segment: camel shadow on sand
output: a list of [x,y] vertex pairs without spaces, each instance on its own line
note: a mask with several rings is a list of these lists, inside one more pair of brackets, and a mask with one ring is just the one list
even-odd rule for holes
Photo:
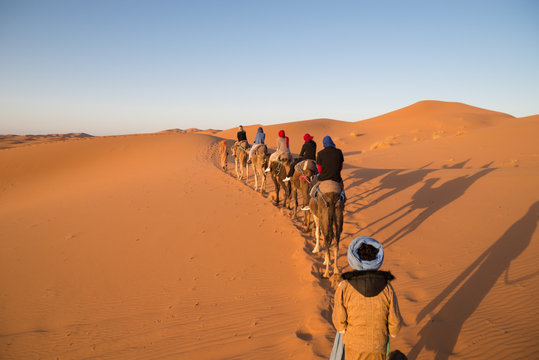
[[[347,185],[347,190],[361,185],[380,176],[383,176],[378,185],[374,187],[352,196],[348,200],[348,206],[353,208],[351,212],[361,211],[373,206],[390,197],[422,181],[430,173],[436,171],[436,169],[426,169],[433,163],[431,162],[415,170],[405,169],[385,169],[365,168],[357,167],[345,181],[353,179],[354,181],[349,185]],[[462,169],[471,159],[466,160],[449,166],[443,166],[444,169]],[[370,201],[365,200],[380,193],[383,194]],[[362,202],[368,202],[365,204],[359,204]]]
[[487,167],[491,164],[486,164],[483,169],[471,175],[464,175],[448,181],[437,187],[434,186],[441,178],[430,178],[423,182],[423,186],[412,196],[412,200],[399,208],[365,226],[366,229],[390,217],[396,216],[391,220],[370,235],[373,236],[414,212],[418,210],[421,212],[407,224],[385,239],[383,243],[384,247],[388,247],[392,245],[402,238],[416,230],[421,224],[431,216],[444,207],[460,197],[478,180],[496,169]]
[[389,190],[367,204],[359,208],[359,210],[364,210],[379,203],[384,200],[422,181],[427,175],[436,169],[425,169],[432,163],[429,163],[418,169],[411,171],[407,171],[404,169],[395,169],[381,179],[379,185],[360,194],[364,198],[374,195],[385,190]]
[[539,218],[539,201],[535,201],[530,207],[525,215],[511,226],[496,242],[487,249],[417,315],[417,323],[423,320],[439,306],[454,290],[459,288],[436,314],[427,322],[419,332],[419,340],[408,355],[409,359],[414,360],[424,348],[436,352],[435,360],[447,360],[452,353],[463,325],[474,312],[502,274],[505,272],[505,283],[509,284],[517,282],[536,276],[537,272],[513,281],[508,280],[509,263],[520,256],[528,246],[536,229]]

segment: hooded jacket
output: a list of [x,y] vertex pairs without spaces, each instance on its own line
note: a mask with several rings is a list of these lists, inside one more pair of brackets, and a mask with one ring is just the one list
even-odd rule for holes
[[358,351],[374,353],[385,353],[388,335],[396,336],[400,330],[402,323],[402,319],[399,309],[396,294],[390,282],[394,277],[390,272],[380,271],[352,271],[342,275],[343,280],[339,285],[335,294],[335,301],[332,320],[335,327],[339,332],[345,331],[343,339],[344,344]]

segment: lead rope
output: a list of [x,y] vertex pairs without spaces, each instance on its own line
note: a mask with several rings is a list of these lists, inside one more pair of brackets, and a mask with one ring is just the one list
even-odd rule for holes
[[282,169],[283,163],[279,161],[278,167],[277,170],[277,177],[279,177],[281,169]]

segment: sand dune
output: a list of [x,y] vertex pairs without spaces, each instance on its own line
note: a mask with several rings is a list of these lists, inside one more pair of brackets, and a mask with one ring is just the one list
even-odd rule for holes
[[0,135],[0,150],[10,148],[22,146],[41,144],[42,143],[56,141],[63,141],[73,139],[81,139],[85,138],[92,137],[91,135],[84,133],[67,133],[65,134],[58,134],[36,135]]
[[[272,205],[269,197],[252,192],[252,174],[247,185],[218,170],[216,151],[220,139],[234,139],[236,129],[188,134],[170,133],[92,138],[18,147],[0,151],[0,273],[1,358],[80,359],[84,358],[115,359],[151,358],[178,359],[299,359],[328,358],[334,331],[330,323],[332,292],[329,281],[321,278],[322,258],[311,254],[313,239],[288,218],[288,211]],[[287,131],[293,152],[299,152],[304,132],[312,133],[319,144],[324,135],[331,135],[345,155],[344,176],[348,199],[339,262],[340,267],[347,270],[346,247],[356,235],[371,235],[383,242],[387,252],[383,268],[396,274],[395,286],[406,325],[391,345],[410,355],[410,359],[532,359],[538,350],[539,314],[537,275],[539,196],[539,147],[535,138],[539,132],[539,115],[521,118],[457,103],[426,101],[369,120],[352,123],[324,118],[263,127],[271,147],[280,129]],[[258,125],[244,125],[251,142]]]

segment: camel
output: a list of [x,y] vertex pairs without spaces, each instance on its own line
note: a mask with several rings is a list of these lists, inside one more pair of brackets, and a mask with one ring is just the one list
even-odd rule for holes
[[221,141],[220,150],[220,157],[221,167],[226,173],[228,164],[227,160],[228,154],[228,149],[226,145],[226,141],[224,140]]
[[278,161],[272,161],[269,166],[270,168],[271,177],[275,186],[276,197],[275,200],[275,205],[279,205],[279,197],[280,187],[282,186],[285,192],[284,199],[284,207],[288,206],[287,205],[287,201],[290,195],[290,184],[283,182],[283,180],[287,174],[290,169],[292,159],[290,153],[284,153],[279,156]]
[[[244,169],[246,170],[246,175],[245,179],[248,180],[248,174],[249,170],[247,165],[248,155],[249,155],[247,149],[248,149],[248,145],[247,141],[243,140],[234,144],[232,147],[232,153],[235,158],[235,167],[236,173],[238,180],[243,179]],[[240,168],[238,171],[238,163]]]
[[329,180],[320,182],[318,189],[312,195],[309,204],[311,214],[312,213],[315,224],[315,229],[316,245],[312,252],[318,254],[320,246],[320,232],[322,232],[324,240],[324,246],[326,251],[324,259],[325,271],[323,276],[329,278],[330,252],[331,247],[334,251],[334,269],[333,273],[336,275],[340,273],[337,264],[339,243],[343,225],[343,220],[344,204],[341,196],[342,186],[336,182]]
[[[261,194],[265,191],[266,179],[266,174],[264,170],[267,166],[268,159],[270,154],[267,154],[267,146],[263,144],[257,146],[253,151],[252,158],[251,156],[251,161],[253,169],[255,181],[255,185],[254,190],[256,191],[260,190]],[[261,178],[261,182],[260,189],[258,186],[258,178]]]
[[[290,180],[291,186],[291,196],[294,202],[294,205],[292,215],[292,219],[297,219],[298,199],[298,190],[301,194],[302,198],[302,206],[308,206],[310,198],[309,191],[309,186],[312,180],[312,177],[317,173],[316,166],[316,162],[313,160],[307,159],[309,160],[304,160],[296,164],[294,173]],[[304,231],[308,231],[309,225],[309,212],[305,212],[304,223]]]

